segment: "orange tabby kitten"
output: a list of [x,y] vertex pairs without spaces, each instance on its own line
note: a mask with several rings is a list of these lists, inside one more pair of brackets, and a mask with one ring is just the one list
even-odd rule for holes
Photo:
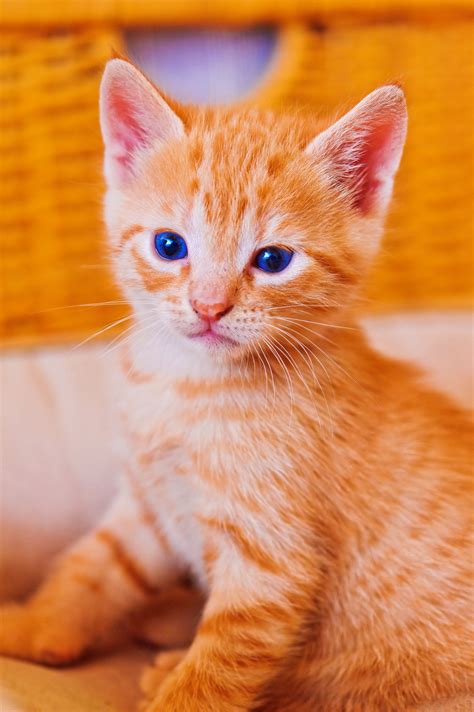
[[124,405],[131,451],[121,493],[99,527],[72,548],[28,604],[4,607],[0,649],[7,654],[58,665],[77,659],[122,618],[148,605],[155,594],[190,574],[207,598],[198,629],[190,648],[162,653],[144,679],[146,712],[303,712],[398,711],[409,709],[469,709],[473,652],[467,626],[472,620],[469,549],[471,432],[466,416],[446,398],[422,386],[412,369],[373,352],[351,317],[350,306],[375,253],[405,138],[407,118],[403,92],[395,86],[382,87],[325,130],[306,117],[278,116],[256,109],[196,109],[167,102],[130,63],[113,59],[105,71],[101,96],[101,122],[105,142],[106,216],[117,280],[136,312],[136,328],[123,364],[128,397]]

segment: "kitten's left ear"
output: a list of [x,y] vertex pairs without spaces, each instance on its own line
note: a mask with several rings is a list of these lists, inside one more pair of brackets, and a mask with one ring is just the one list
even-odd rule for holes
[[389,85],[372,92],[349,112],[329,128],[321,133],[309,144],[306,151],[323,169],[331,182],[347,196],[352,207],[356,209],[363,215],[382,214],[391,196],[393,180],[401,159],[407,128],[407,114],[405,98],[402,90],[398,86]]
[[100,94],[100,121],[105,147],[105,176],[110,187],[124,186],[132,177],[137,155],[142,149],[178,138],[184,135],[184,126],[182,121],[161,96],[155,87],[129,62],[114,58],[107,64],[102,80]]

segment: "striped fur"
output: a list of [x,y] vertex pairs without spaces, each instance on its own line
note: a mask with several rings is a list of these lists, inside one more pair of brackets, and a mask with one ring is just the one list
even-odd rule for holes
[[[425,388],[412,369],[374,353],[353,319],[352,307],[379,240],[386,206],[403,145],[406,121],[403,93],[396,87],[381,88],[333,126],[323,130],[312,117],[275,115],[255,109],[199,109],[168,104],[130,64],[114,59],[105,73],[102,96],[107,180],[106,217],[116,278],[135,310],[136,324],[122,355],[129,460],[120,497],[97,530],[75,545],[28,604],[5,610],[0,649],[9,654],[50,663],[67,663],[84,653],[123,618],[150,605],[155,595],[190,576],[207,598],[191,647],[161,654],[143,679],[145,712],[334,712],[466,709],[472,689],[472,653],[468,631],[471,614],[469,537],[472,503],[469,481],[472,431],[466,415],[444,397]],[[230,340],[208,345],[194,338],[199,321],[191,300],[233,306],[214,327]],[[269,276],[252,268],[252,256],[261,245],[288,246],[296,253],[287,271]],[[170,228],[186,237],[190,257],[180,262],[161,262],[152,249],[153,233]]]

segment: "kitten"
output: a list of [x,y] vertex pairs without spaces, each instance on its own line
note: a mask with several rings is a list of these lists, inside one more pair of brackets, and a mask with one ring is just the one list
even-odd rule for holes
[[351,307],[377,248],[406,133],[406,107],[402,91],[397,86],[382,86],[329,128],[323,128],[308,117],[280,116],[253,108],[198,109],[167,102],[131,63],[112,59],[105,72],[101,93],[101,124],[105,142],[106,214],[115,274],[136,315],[136,329],[123,365],[128,397],[124,405],[130,449],[121,493],[97,529],[74,545],[29,603],[4,607],[0,649],[7,654],[56,665],[76,660],[121,619],[148,605],[155,595],[189,575],[208,599],[191,647],[162,653],[144,679],[146,712],[304,712],[397,711],[408,709],[468,709],[472,681],[470,516],[471,429],[467,417],[448,399],[422,386],[412,369],[373,352],[351,316]]

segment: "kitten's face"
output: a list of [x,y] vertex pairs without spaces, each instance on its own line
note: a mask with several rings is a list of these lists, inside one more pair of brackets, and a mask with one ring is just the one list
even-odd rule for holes
[[145,156],[135,180],[114,201],[112,212],[118,243],[116,263],[120,281],[138,313],[155,321],[165,334],[179,336],[184,348],[220,356],[236,356],[249,347],[255,349],[265,345],[265,339],[278,337],[278,328],[290,327],[291,305],[337,305],[354,281],[354,265],[344,240],[346,215],[335,196],[328,196],[317,182],[304,179],[310,167],[302,147],[296,148],[297,134],[285,143],[272,127],[259,125],[263,117],[250,113],[237,120],[231,116],[214,116],[215,123],[207,131],[191,129],[190,134]]
[[310,315],[324,310],[325,320],[349,302],[377,239],[404,137],[405,121],[403,94],[394,87],[386,88],[381,104],[385,114],[368,105],[359,110],[365,124],[371,108],[376,115],[360,149],[361,155],[348,174],[348,161],[354,161],[351,114],[313,140],[317,128],[312,122],[280,117],[254,110],[180,110],[180,119],[132,66],[115,59],[107,71],[102,90],[102,123],[106,146],[106,173],[109,185],[105,214],[112,240],[118,280],[131,302],[144,329],[174,343],[189,354],[221,360],[236,359],[248,352],[263,352],[271,345],[285,349],[311,337]]

